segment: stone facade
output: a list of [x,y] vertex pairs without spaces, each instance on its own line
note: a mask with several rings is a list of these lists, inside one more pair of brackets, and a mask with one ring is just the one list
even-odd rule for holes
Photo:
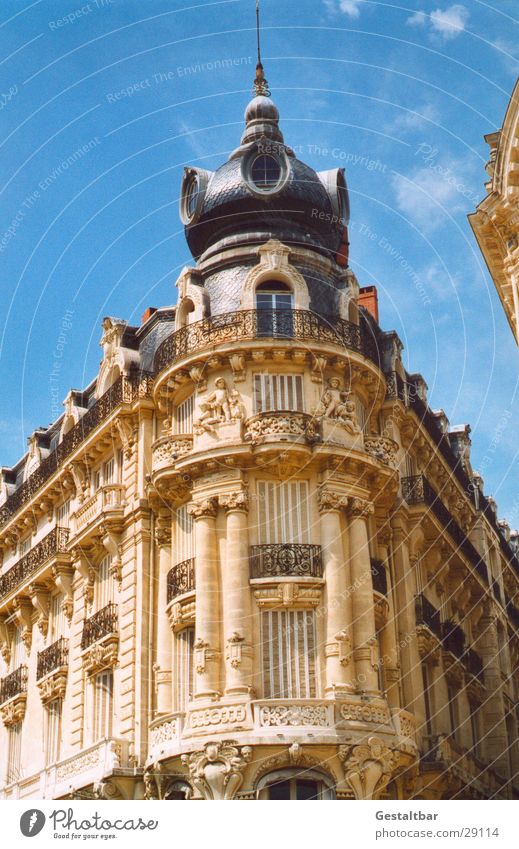
[[[245,239],[241,216],[239,240],[223,234],[178,278],[178,306],[149,312],[140,329],[109,317],[103,323],[103,359],[97,379],[86,390],[69,393],[63,416],[48,429],[31,435],[28,454],[12,469],[3,469],[0,509],[0,619],[1,679],[0,777],[2,798],[219,799],[276,798],[275,793],[342,799],[510,798],[518,794],[519,755],[516,708],[519,685],[519,563],[516,537],[498,517],[470,463],[470,427],[449,429],[447,418],[428,409],[424,379],[404,371],[397,334],[384,332],[358,303],[359,288],[339,249],[346,237],[337,229],[337,255],[319,246],[287,238]],[[248,156],[257,126],[281,143],[274,104],[261,93],[249,107],[244,145],[233,156]],[[325,315],[312,307],[310,278],[333,293]],[[256,298],[271,287],[269,298],[289,294],[291,307],[265,309]],[[218,192],[200,213],[208,221],[223,185],[218,171]],[[305,199],[300,185],[289,197]],[[234,284],[227,294],[225,268]],[[242,188],[234,209],[240,217]]]

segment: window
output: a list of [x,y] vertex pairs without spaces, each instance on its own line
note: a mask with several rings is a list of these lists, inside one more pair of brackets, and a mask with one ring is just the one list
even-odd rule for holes
[[422,664],[422,675],[425,709],[426,729],[427,736],[432,737],[432,722],[431,699],[431,693],[428,668],[426,664]]
[[113,715],[113,674],[112,670],[106,670],[96,675],[94,682],[94,742],[107,738],[112,737]]
[[23,658],[23,649],[24,649],[21,630],[21,627],[16,627],[14,631],[12,646],[10,665],[10,671],[14,671],[22,664]]
[[457,743],[458,742],[459,728],[459,717],[458,710],[457,691],[450,685],[448,685],[449,714],[451,731],[452,735]]
[[188,628],[175,634],[174,641],[173,674],[174,706],[174,710],[180,712],[186,711],[189,702],[193,696],[193,651],[195,635],[195,628]]
[[61,505],[57,508],[56,515],[56,522],[59,527],[65,528],[69,528],[70,501],[71,500],[67,500]]
[[60,594],[51,596],[49,608],[49,619],[48,636],[49,644],[53,643],[63,635],[65,627],[65,620],[62,600],[63,602],[63,596]]
[[192,517],[187,510],[187,505],[183,505],[174,511],[174,539],[173,564],[181,563],[194,557],[195,555],[194,544],[193,521]]
[[262,656],[264,698],[316,698],[316,662],[315,615],[313,610],[269,610],[262,613]]
[[259,154],[253,161],[251,167],[251,177],[253,182],[257,188],[264,190],[275,188],[278,184],[281,176],[281,167],[279,162],[274,156],[265,154]]
[[62,702],[59,698],[49,703],[47,707],[46,714],[45,745],[45,765],[48,766],[59,761],[60,753],[61,729],[62,707]]
[[257,336],[271,336],[290,337],[294,336],[293,319],[293,297],[291,291],[287,285],[278,281],[266,281],[258,286],[256,290],[256,306],[258,311],[257,324]]
[[479,730],[479,705],[471,701],[469,704],[472,741],[472,753],[476,758],[479,757],[479,739],[480,735]]
[[261,780],[258,786],[258,798],[272,800],[313,800],[334,799],[333,787],[321,774],[314,770],[297,771],[286,769],[272,773]]
[[98,570],[96,586],[96,609],[99,610],[103,608],[108,604],[113,601],[113,576],[111,573],[111,567],[112,559],[110,555],[106,555],[99,565]]
[[254,379],[254,412],[258,413],[278,410],[285,411],[303,411],[304,407],[303,398],[303,375],[298,375],[255,374]]
[[8,741],[7,771],[6,780],[8,784],[16,781],[21,778],[21,754],[22,732],[22,722],[18,722],[7,729]]
[[115,459],[112,457],[104,464],[103,469],[103,485],[109,485],[114,483],[115,467]]
[[257,485],[258,513],[258,544],[301,543],[308,543],[310,523],[308,485],[307,481],[293,481],[281,484],[258,480]]
[[354,398],[355,404],[355,411],[357,422],[362,431],[366,431],[367,418],[365,406],[359,398],[355,396]]
[[175,433],[180,434],[191,434],[193,431],[193,425],[194,403],[195,395],[193,393],[176,408],[175,419]]

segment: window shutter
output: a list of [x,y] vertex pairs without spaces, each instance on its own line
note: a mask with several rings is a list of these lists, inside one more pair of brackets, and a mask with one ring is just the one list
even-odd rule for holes
[[19,780],[20,776],[21,758],[22,726],[22,722],[18,722],[8,729],[8,764],[6,780],[9,783]]
[[61,723],[62,711],[62,703],[59,698],[49,703],[47,710],[47,729],[45,749],[45,760],[47,767],[51,764],[55,763],[59,760],[60,750]]
[[194,400],[195,396],[194,393],[183,402],[176,408],[175,422],[176,424],[175,430],[177,434],[191,434],[193,430]]
[[257,481],[258,507],[258,530],[259,544],[302,543],[309,543],[310,519],[308,485],[307,481],[294,481],[280,484],[264,481]]
[[103,475],[103,485],[111,485],[114,481],[115,462],[113,456],[104,464]]
[[113,577],[110,573],[112,559],[110,555],[106,555],[102,560],[98,568],[97,591],[97,609],[100,610],[113,600]]
[[303,375],[256,374],[254,378],[254,413],[273,411],[304,411],[303,392]]
[[316,661],[315,612],[307,610],[289,611],[269,610],[262,613],[262,650],[264,697],[269,698],[316,698]]
[[175,710],[179,712],[183,712],[187,710],[188,703],[192,697],[194,684],[193,667],[194,660],[193,655],[195,632],[195,628],[188,628],[175,635],[174,642],[174,700]]
[[193,520],[187,510],[187,505],[183,505],[175,510],[174,556],[174,564],[183,562],[195,556],[194,545],[194,535]]
[[56,518],[58,527],[69,528],[70,500],[66,500],[57,510],[57,514]]
[[51,595],[49,613],[49,642],[51,643],[58,639],[63,635],[65,626],[65,620],[62,600],[63,602],[63,596],[60,594],[52,596]]
[[94,735],[96,741],[112,736],[113,708],[113,672],[109,669],[98,674],[95,679],[94,718]]

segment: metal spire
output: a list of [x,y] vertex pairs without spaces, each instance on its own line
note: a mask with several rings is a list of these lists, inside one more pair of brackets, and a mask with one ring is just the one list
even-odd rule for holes
[[257,96],[261,96],[270,97],[271,93],[268,87],[268,83],[264,74],[264,69],[261,60],[260,20],[260,0],[256,0],[256,17],[257,39],[257,46],[258,60],[256,68],[256,76],[254,82],[254,88],[253,93]]

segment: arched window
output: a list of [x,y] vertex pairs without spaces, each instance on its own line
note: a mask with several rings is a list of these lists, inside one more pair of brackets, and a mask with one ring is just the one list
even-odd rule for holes
[[267,280],[259,284],[256,289],[256,306],[258,313],[258,336],[292,337],[294,333],[292,312],[293,308],[293,293],[287,284],[276,280]]
[[334,798],[333,782],[317,770],[306,770],[284,769],[270,773],[262,778],[258,785],[258,800],[322,800]]

